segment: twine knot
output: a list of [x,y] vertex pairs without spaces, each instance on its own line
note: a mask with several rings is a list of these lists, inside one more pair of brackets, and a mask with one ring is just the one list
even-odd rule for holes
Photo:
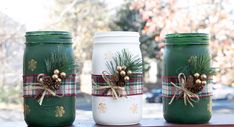
[[[100,90],[104,89],[105,91],[104,90],[103,94],[112,95],[112,96],[114,99],[118,99],[118,98],[123,96],[126,97],[127,97],[127,94],[124,86],[118,86],[116,85],[114,80],[112,76],[113,75],[110,75],[107,71],[103,71],[102,73],[102,77],[104,80],[108,85],[109,86],[100,86],[97,88],[95,89]],[[93,83],[97,86],[95,82],[93,80]]]
[[25,87],[29,87],[34,86],[30,89],[39,90],[43,90],[35,96],[37,97],[35,98],[39,98],[38,101],[39,105],[42,105],[43,101],[45,97],[46,93],[47,92],[53,96],[59,97],[63,97],[63,95],[58,95],[56,94],[56,90],[60,88],[58,87],[56,87],[52,86],[52,82],[50,76],[46,76],[45,74],[41,73],[42,74],[38,74],[37,79],[37,83],[31,83],[31,85]]
[[[177,93],[179,93],[179,95],[183,96],[185,106],[186,104],[187,106],[187,101],[193,108],[193,105],[194,107],[193,102],[198,102],[199,100],[199,96],[196,94],[192,92],[186,88],[186,81],[187,83],[186,77],[184,73],[180,73],[179,75],[178,73],[178,77],[179,85],[181,86],[179,86],[172,82],[170,82],[173,86],[177,88],[177,89],[170,101],[169,104],[172,104],[175,98]],[[196,99],[193,99],[194,98]]]

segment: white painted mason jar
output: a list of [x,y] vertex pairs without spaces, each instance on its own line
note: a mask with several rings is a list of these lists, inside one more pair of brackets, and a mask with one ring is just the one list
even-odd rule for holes
[[[133,55],[139,57],[142,61],[142,57],[139,45],[140,45],[139,38],[139,34],[136,32],[128,32],[119,31],[115,32],[104,32],[96,33],[94,39],[93,53],[92,60],[92,79],[93,83],[92,92],[92,104],[93,118],[97,124],[106,125],[129,125],[138,124],[142,117],[142,104],[143,83],[142,69],[140,73],[142,77],[136,81],[139,83],[138,86],[133,87],[129,87],[127,92],[132,94],[127,94],[127,97],[121,97],[115,100],[113,97],[96,91],[94,85],[96,85],[96,81],[94,81],[97,77],[101,78],[103,71],[107,71],[108,69],[106,65],[106,61],[111,61],[116,54],[124,49]],[[137,91],[132,93],[129,91],[133,91]]]

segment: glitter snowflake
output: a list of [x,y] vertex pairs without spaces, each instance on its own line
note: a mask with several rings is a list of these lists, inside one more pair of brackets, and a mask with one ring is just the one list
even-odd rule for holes
[[62,106],[56,106],[55,115],[55,117],[63,117],[63,116],[65,113],[64,107]]
[[113,55],[111,51],[109,51],[105,53],[104,56],[105,60],[111,60],[113,56]]
[[104,103],[99,103],[98,108],[98,109],[101,113],[105,113],[107,109],[106,106],[106,104]]
[[37,61],[33,59],[31,59],[28,63],[28,69],[31,69],[29,70],[34,71],[36,69],[37,65]]
[[134,103],[133,103],[130,108],[131,112],[135,114],[136,113],[138,112],[138,105]]

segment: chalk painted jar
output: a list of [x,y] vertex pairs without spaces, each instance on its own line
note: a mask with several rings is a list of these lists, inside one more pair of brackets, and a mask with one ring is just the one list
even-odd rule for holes
[[142,114],[142,91],[143,81],[142,70],[139,72],[133,72],[134,78],[130,79],[126,86],[124,88],[126,93],[126,97],[119,97],[118,99],[114,99],[110,94],[105,93],[106,88],[101,90],[97,89],[97,85],[102,86],[109,86],[103,78],[102,75],[104,71],[108,71],[107,61],[113,61],[112,59],[117,55],[115,54],[124,50],[128,51],[129,53],[142,59],[142,57],[139,45],[140,44],[139,39],[139,34],[135,32],[118,32],[106,32],[96,33],[94,39],[93,53],[92,60],[92,79],[93,83],[92,88],[92,104],[93,118],[97,124],[106,125],[128,125],[137,124],[141,120]]
[[[36,31],[32,32],[26,32],[26,47],[24,53],[23,74],[23,83],[24,105],[24,118],[26,122],[29,126],[67,126],[71,125],[75,119],[75,113],[76,93],[78,92],[78,88],[76,80],[75,68],[72,66],[74,61],[74,56],[72,46],[71,36],[69,32],[59,31]],[[66,75],[64,79],[63,77],[58,89],[54,90],[48,87],[52,91],[56,94],[53,97],[50,91],[49,93],[44,83],[39,83],[38,78],[39,75],[44,75],[51,76],[55,68],[62,72],[64,72]],[[42,96],[45,91],[45,97]],[[39,100],[42,100],[40,105]]]
[[[166,40],[165,44],[166,46],[164,52],[163,77],[162,81],[163,97],[163,111],[165,120],[169,122],[176,123],[193,123],[191,124],[200,123],[206,123],[210,120],[212,111],[212,100],[211,96],[212,94],[211,87],[208,79],[206,85],[199,91],[201,92],[196,92],[197,84],[192,85],[193,89],[189,90],[196,95],[190,94],[191,98],[186,99],[184,95],[185,91],[181,89],[182,84],[178,81],[178,75],[183,73],[187,78],[186,86],[188,83],[189,77],[191,77],[191,73],[195,78],[197,73],[201,75],[205,73],[207,68],[210,68],[210,55],[208,45],[209,47],[209,39],[208,34],[202,33],[177,33],[175,34],[170,34],[166,35]],[[197,64],[195,69],[191,70],[192,65],[192,61],[199,61],[193,63]],[[204,69],[204,68],[204,63],[207,65]],[[194,96],[198,95],[199,99]],[[192,71],[196,69],[196,73],[194,72]],[[185,87],[188,91],[189,87]],[[176,99],[172,99],[174,95]],[[176,84],[176,87],[171,84]],[[208,73],[206,77],[209,77]]]

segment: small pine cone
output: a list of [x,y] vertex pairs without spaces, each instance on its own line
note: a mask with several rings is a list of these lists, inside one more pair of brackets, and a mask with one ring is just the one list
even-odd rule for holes
[[194,86],[190,91],[194,93],[198,93],[203,89],[204,85],[200,84],[195,84]]
[[56,82],[54,82],[49,86],[48,87],[49,89],[54,91],[55,90],[56,90],[54,83]]
[[185,87],[190,90],[193,86],[194,82],[194,80],[193,76],[189,75],[187,79]]
[[119,75],[118,74],[111,77],[112,82],[113,81],[114,81],[118,82],[119,80]]
[[61,82],[55,82],[54,85],[54,89],[57,90],[60,88]]
[[125,84],[126,83],[122,81],[118,81],[117,84],[117,86],[123,87]]
[[42,82],[43,80],[43,85],[48,86],[49,87],[53,84],[52,79],[50,76],[44,76]]
[[55,85],[55,81],[53,81],[51,77],[47,76],[43,78],[43,84],[49,88],[49,89],[54,90],[56,89],[54,83]]
[[203,87],[205,86],[201,86],[197,88],[197,92],[198,91],[197,93],[203,90]]

